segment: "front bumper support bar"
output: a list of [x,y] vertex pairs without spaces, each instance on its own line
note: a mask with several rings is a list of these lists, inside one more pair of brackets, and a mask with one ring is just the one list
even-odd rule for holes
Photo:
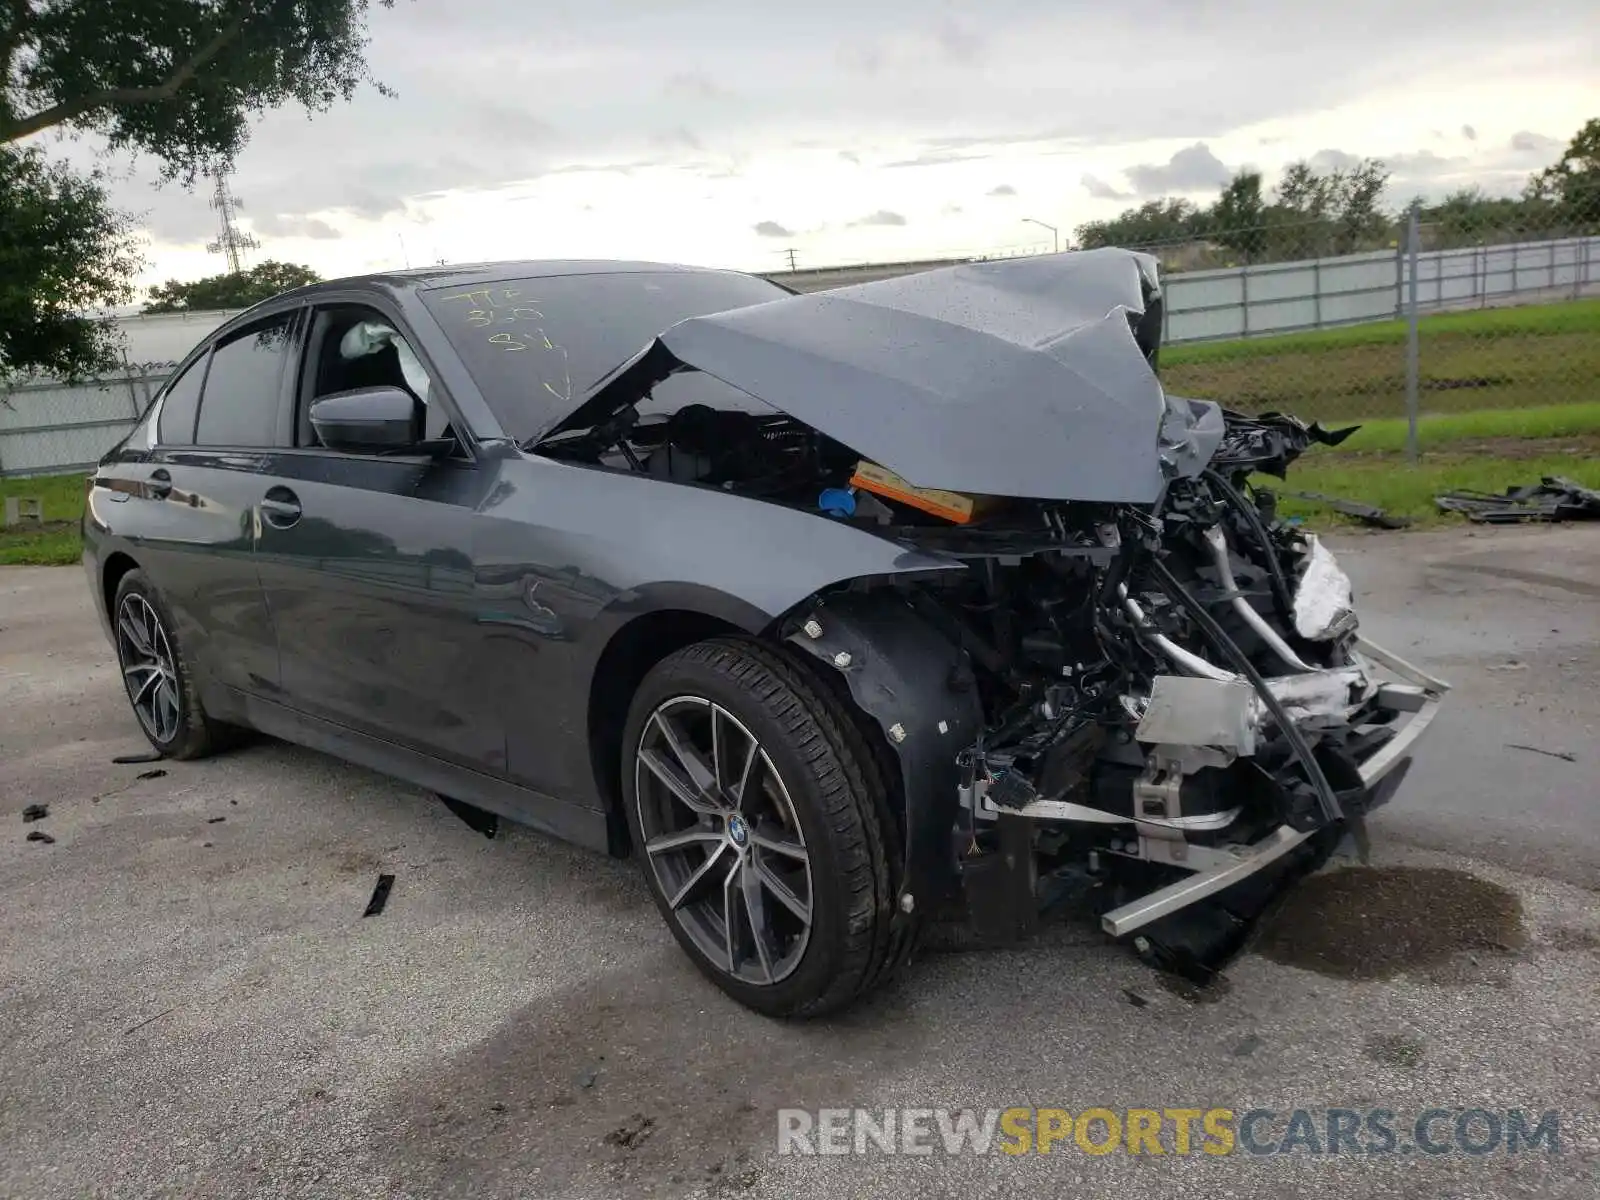
[[[1250,846],[1236,847],[1219,863],[1102,915],[1102,928],[1114,937],[1122,936],[1229,887],[1262,870],[1311,837],[1318,831],[1297,831],[1285,824]],[[1433,721],[1449,685],[1364,638],[1356,638],[1356,650],[1404,681],[1384,688],[1386,703],[1397,711],[1411,713],[1410,719],[1382,746],[1358,767],[1363,784],[1372,790],[1408,758],[1417,741]]]

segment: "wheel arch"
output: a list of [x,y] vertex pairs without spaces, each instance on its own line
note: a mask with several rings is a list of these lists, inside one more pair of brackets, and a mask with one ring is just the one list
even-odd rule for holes
[[848,697],[848,708],[874,739],[874,749],[886,748],[899,789],[903,843],[900,904],[920,906],[941,899],[956,883],[950,832],[958,815],[960,776],[958,756],[982,734],[984,718],[967,652],[916,614],[892,588],[873,591],[844,591],[814,597],[778,622],[773,632],[795,658],[807,661],[837,697]]
[[116,594],[123,578],[130,572],[139,568],[139,564],[131,555],[119,550],[108,555],[102,567],[102,591],[106,612],[113,628],[115,624],[115,604]]
[[725,615],[714,614],[702,608],[668,607],[637,615],[614,631],[599,657],[591,677],[587,709],[587,733],[591,766],[606,815],[609,853],[619,857],[628,856],[631,841],[622,803],[621,759],[623,735],[631,702],[646,674],[666,657],[690,645],[714,637],[750,633],[747,627]]

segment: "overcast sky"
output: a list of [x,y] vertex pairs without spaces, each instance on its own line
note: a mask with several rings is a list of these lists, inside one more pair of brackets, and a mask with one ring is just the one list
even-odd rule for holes
[[[794,250],[799,265],[1006,250],[1050,240],[1028,217],[1069,229],[1160,194],[1208,199],[1238,166],[1262,168],[1271,184],[1286,161],[1320,155],[1324,164],[1381,156],[1394,173],[1391,199],[1440,194],[1469,183],[1508,193],[1553,159],[1584,120],[1600,112],[1600,5],[1590,0],[1542,0],[1536,5],[1464,0],[1319,4],[1249,0],[1145,0],[1137,4],[1053,0],[992,0],[981,6],[890,0],[820,0],[780,9],[748,0],[486,0],[406,0],[371,15],[371,67],[399,98],[369,93],[314,120],[289,109],[261,120],[232,180],[263,256],[303,262],[330,276],[425,262],[524,257],[634,257],[773,270]],[[204,189],[151,188],[149,164],[133,164],[116,198],[144,214],[151,241],[146,281],[201,276],[224,268],[203,246],[217,229]]]

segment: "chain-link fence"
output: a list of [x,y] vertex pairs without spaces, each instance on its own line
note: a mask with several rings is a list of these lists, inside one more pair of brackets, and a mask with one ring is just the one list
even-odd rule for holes
[[0,395],[0,477],[43,475],[91,465],[126,434],[149,403],[174,364],[159,364],[145,369],[129,368],[114,377],[69,384],[57,381],[35,381],[15,386]]
[[1386,418],[1416,423],[1424,443],[1430,415],[1600,403],[1600,205],[1587,221],[1558,205],[1488,204],[1480,217],[1413,206],[1379,233],[1389,244],[1327,257],[1298,256],[1300,247],[1323,248],[1332,242],[1326,223],[1214,233],[1204,240],[1142,247],[1162,259],[1166,274],[1167,337],[1161,370],[1168,389],[1250,411],[1281,410],[1324,421]]

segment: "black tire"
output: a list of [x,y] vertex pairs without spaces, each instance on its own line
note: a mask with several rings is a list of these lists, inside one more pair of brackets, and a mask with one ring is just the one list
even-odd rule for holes
[[[174,621],[165,602],[141,569],[132,569],[120,579],[111,608],[111,622],[120,670],[137,723],[154,749],[164,757],[180,760],[199,759],[223,747],[233,729],[209,719],[201,703],[190,664],[176,635]],[[156,635],[152,648],[161,652],[156,657],[170,668],[165,679],[151,680],[148,672],[140,672],[136,665],[140,655],[123,622],[132,619],[141,606],[151,614]],[[152,681],[157,692],[164,688],[177,709],[168,722],[165,708],[161,717],[151,717],[141,710],[137,689]],[[147,627],[145,637],[148,642],[153,638]]]
[[[701,642],[667,657],[647,674],[632,701],[623,744],[623,794],[633,842],[652,895],[674,936],[699,969],[735,1000],[766,1015],[786,1017],[815,1016],[839,1010],[883,983],[908,957],[912,940],[910,923],[893,921],[898,858],[880,766],[849,711],[805,670],[772,648],[734,637]],[[712,873],[700,889],[713,889],[726,864],[730,881],[766,850],[759,832],[777,827],[754,807],[779,796],[797,824],[805,857],[810,918],[803,937],[781,938],[780,918],[799,924],[781,905],[772,907],[772,938],[754,934],[753,902],[725,881],[723,903],[733,905],[740,939],[789,953],[773,963],[757,954],[766,979],[751,979],[736,959],[733,933],[725,933],[727,954],[714,958],[689,903],[675,910],[666,888],[685,876],[671,877],[672,862],[646,849],[663,808],[685,803],[640,754],[660,756],[657,711],[675,726],[686,708],[692,721],[699,705],[707,706],[714,727],[722,713],[722,755],[751,762],[759,751],[778,781],[762,780],[763,796],[752,798],[748,781],[726,793],[739,799],[733,816],[683,814],[693,822],[675,832],[655,830],[655,842],[720,827],[727,837],[700,862]],[[749,844],[733,840],[734,817],[748,810]],[[764,863],[794,866],[785,856],[768,855]],[[756,747],[745,756],[738,749],[740,735]],[[692,902],[702,908],[715,898]]]

